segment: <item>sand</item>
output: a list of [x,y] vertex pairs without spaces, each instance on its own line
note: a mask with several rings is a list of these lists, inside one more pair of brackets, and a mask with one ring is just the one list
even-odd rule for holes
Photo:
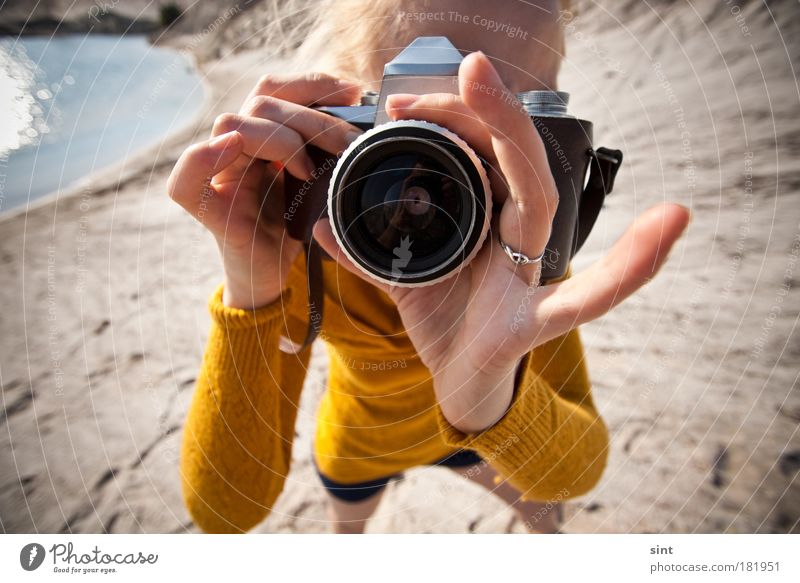
[[[800,24],[794,3],[640,2],[632,0],[602,7],[585,4],[567,29],[569,57],[560,80],[573,95],[573,111],[596,122],[597,143],[623,148],[627,159],[598,226],[574,264],[578,270],[600,257],[636,214],[663,199],[691,206],[694,220],[661,274],[636,296],[609,315],[582,328],[596,401],[612,432],[610,463],[600,485],[587,496],[566,504],[566,532],[791,532],[800,530],[799,344],[797,335],[800,244],[800,114],[795,66],[800,52]],[[205,135],[215,113],[235,109],[264,66],[259,51],[245,50],[222,61],[207,60],[202,67],[211,80],[209,102],[196,127],[26,212],[1,216],[0,369],[3,414],[0,419],[0,526],[4,532],[195,532],[180,497],[177,461],[182,427],[208,330],[207,296],[220,279],[220,265],[212,239],[165,195],[165,180],[180,151],[197,135]],[[523,532],[522,525],[493,496],[441,469],[417,469],[389,487],[369,532]],[[292,472],[276,507],[257,532],[326,532],[323,493],[308,458],[316,402],[324,388],[327,367],[321,345],[316,347],[299,417]]]

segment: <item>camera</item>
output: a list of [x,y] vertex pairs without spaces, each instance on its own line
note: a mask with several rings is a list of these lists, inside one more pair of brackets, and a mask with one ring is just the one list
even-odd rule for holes
[[[287,175],[284,219],[289,236],[309,243],[314,222],[327,215],[340,248],[357,267],[374,279],[398,286],[432,285],[454,275],[478,253],[489,232],[492,210],[492,196],[484,161],[458,136],[447,129],[425,121],[390,121],[385,110],[386,97],[395,93],[458,93],[458,70],[463,55],[444,37],[419,37],[385,66],[380,92],[364,93],[360,105],[316,108],[366,131],[338,157],[311,146],[306,146],[318,170],[306,183]],[[541,281],[564,276],[571,259],[586,239],[603,204],[604,196],[610,192],[623,155],[619,151],[592,147],[592,123],[567,113],[569,94],[556,91],[527,91],[511,97],[519,107],[524,107],[543,140],[560,199],[542,264]]]

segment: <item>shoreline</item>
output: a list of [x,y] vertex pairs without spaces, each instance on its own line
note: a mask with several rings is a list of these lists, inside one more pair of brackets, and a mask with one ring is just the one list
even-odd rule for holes
[[68,34],[91,34],[98,33],[122,35],[129,33],[140,33],[149,34],[161,28],[160,17],[157,6],[147,0],[106,1],[94,0],[52,0],[47,3],[37,3],[36,7],[23,2],[6,2],[3,8],[4,18],[0,26],[0,35],[21,37]]
[[[104,190],[115,184],[121,186],[148,170],[148,161],[150,169],[161,162],[162,152],[188,142],[201,127],[203,121],[212,112],[216,89],[203,72],[203,65],[191,51],[184,51],[180,47],[167,43],[158,43],[157,40],[146,35],[151,48],[172,52],[186,57],[202,87],[203,93],[202,102],[192,117],[180,126],[165,134],[157,141],[143,147],[118,161],[96,169],[61,189],[49,192],[28,202],[0,212],[0,224],[64,200]],[[128,167],[133,167],[122,176],[118,176]],[[113,36],[120,36],[103,32],[98,34]]]

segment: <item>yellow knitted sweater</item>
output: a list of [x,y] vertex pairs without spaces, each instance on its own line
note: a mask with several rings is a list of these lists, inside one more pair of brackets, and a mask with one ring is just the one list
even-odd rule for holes
[[[433,462],[462,447],[475,450],[526,497],[542,501],[582,495],[596,484],[606,463],[608,433],[593,404],[578,330],[538,347],[525,358],[512,404],[503,418],[492,427],[473,436],[459,432],[447,422],[436,403],[430,375],[417,356],[391,300],[384,293],[329,261],[324,262],[325,299],[322,337],[327,344],[330,360],[328,384],[317,413],[314,458],[323,475],[342,483],[356,483],[391,475],[414,466]],[[298,406],[310,353],[308,349],[296,356],[280,351],[281,336],[297,340],[304,336],[307,318],[304,260],[300,257],[291,270],[287,292],[273,304],[254,310],[231,309],[222,304],[220,287],[210,300],[212,329],[184,432],[181,468],[184,498],[194,522],[206,532],[240,532],[249,530],[267,515],[281,491],[289,470]]]

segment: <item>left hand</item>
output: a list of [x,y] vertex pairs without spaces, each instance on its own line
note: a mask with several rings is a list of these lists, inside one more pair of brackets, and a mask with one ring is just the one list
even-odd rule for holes
[[498,238],[530,257],[539,256],[545,248],[559,199],[542,141],[526,113],[522,111],[488,59],[480,52],[466,56],[459,70],[460,95],[440,94],[420,96],[394,95],[386,102],[390,118],[426,120],[448,128],[469,143],[488,162],[494,199],[502,205],[500,216],[493,221],[491,232],[477,256],[454,277],[427,287],[405,288],[379,283],[362,274],[340,251],[327,221],[318,222],[314,234],[321,246],[345,268],[384,290],[395,302],[409,337],[433,378],[436,396],[445,418],[457,429],[470,434],[487,429],[503,417],[513,398],[515,372],[523,356],[536,347],[608,312],[652,278],[689,222],[689,210],[676,204],[663,204],[641,214],[606,256],[581,273],[561,283],[538,287],[538,266],[517,267],[501,249]]

